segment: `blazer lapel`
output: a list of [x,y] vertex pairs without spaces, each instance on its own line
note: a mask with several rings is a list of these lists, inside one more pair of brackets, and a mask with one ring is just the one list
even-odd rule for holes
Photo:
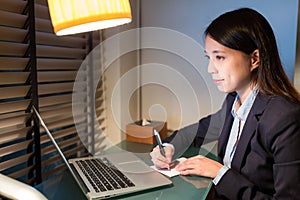
[[258,94],[248,116],[244,127],[238,144],[237,147],[234,157],[231,164],[232,168],[239,169],[241,168],[241,164],[245,155],[246,151],[251,139],[253,136],[256,130],[257,124],[259,121],[260,117],[263,113],[267,104],[270,99],[271,98],[266,96],[259,93]]

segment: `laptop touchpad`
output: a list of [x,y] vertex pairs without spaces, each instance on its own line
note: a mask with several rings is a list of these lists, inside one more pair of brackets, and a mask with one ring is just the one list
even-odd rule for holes
[[127,173],[148,173],[153,171],[149,166],[144,163],[140,161],[132,161],[128,162],[118,163],[117,166],[118,167],[120,171]]

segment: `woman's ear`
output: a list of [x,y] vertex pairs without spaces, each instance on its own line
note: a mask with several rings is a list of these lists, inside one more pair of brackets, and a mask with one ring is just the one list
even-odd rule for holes
[[258,67],[260,63],[259,52],[259,50],[258,49],[254,50],[251,54],[251,71],[252,71]]

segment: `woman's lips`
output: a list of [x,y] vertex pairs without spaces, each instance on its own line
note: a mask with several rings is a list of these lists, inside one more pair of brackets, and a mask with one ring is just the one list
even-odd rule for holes
[[221,83],[224,79],[215,79],[213,80],[216,85],[217,83],[217,85]]

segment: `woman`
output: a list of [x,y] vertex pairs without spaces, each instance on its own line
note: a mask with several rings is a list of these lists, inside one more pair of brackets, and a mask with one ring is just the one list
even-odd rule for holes
[[205,52],[209,60],[208,70],[219,90],[228,94],[220,111],[200,120],[196,129],[183,128],[187,130],[195,130],[195,133],[177,131],[167,140],[171,145],[165,145],[165,158],[161,155],[157,146],[151,153],[152,161],[157,167],[164,168],[168,167],[174,155],[188,145],[186,141],[190,135],[196,134],[194,141],[202,141],[209,131],[210,122],[215,123],[213,119],[220,118],[225,113],[223,123],[216,126],[213,130],[220,133],[218,140],[218,162],[199,155],[188,159],[175,168],[183,175],[191,174],[213,178],[213,186],[215,190],[215,197],[226,199],[299,199],[300,195],[299,185],[300,181],[300,96],[285,74],[280,60],[274,34],[270,25],[262,15],[250,8],[242,8],[224,14],[215,19],[208,27],[205,32]]

